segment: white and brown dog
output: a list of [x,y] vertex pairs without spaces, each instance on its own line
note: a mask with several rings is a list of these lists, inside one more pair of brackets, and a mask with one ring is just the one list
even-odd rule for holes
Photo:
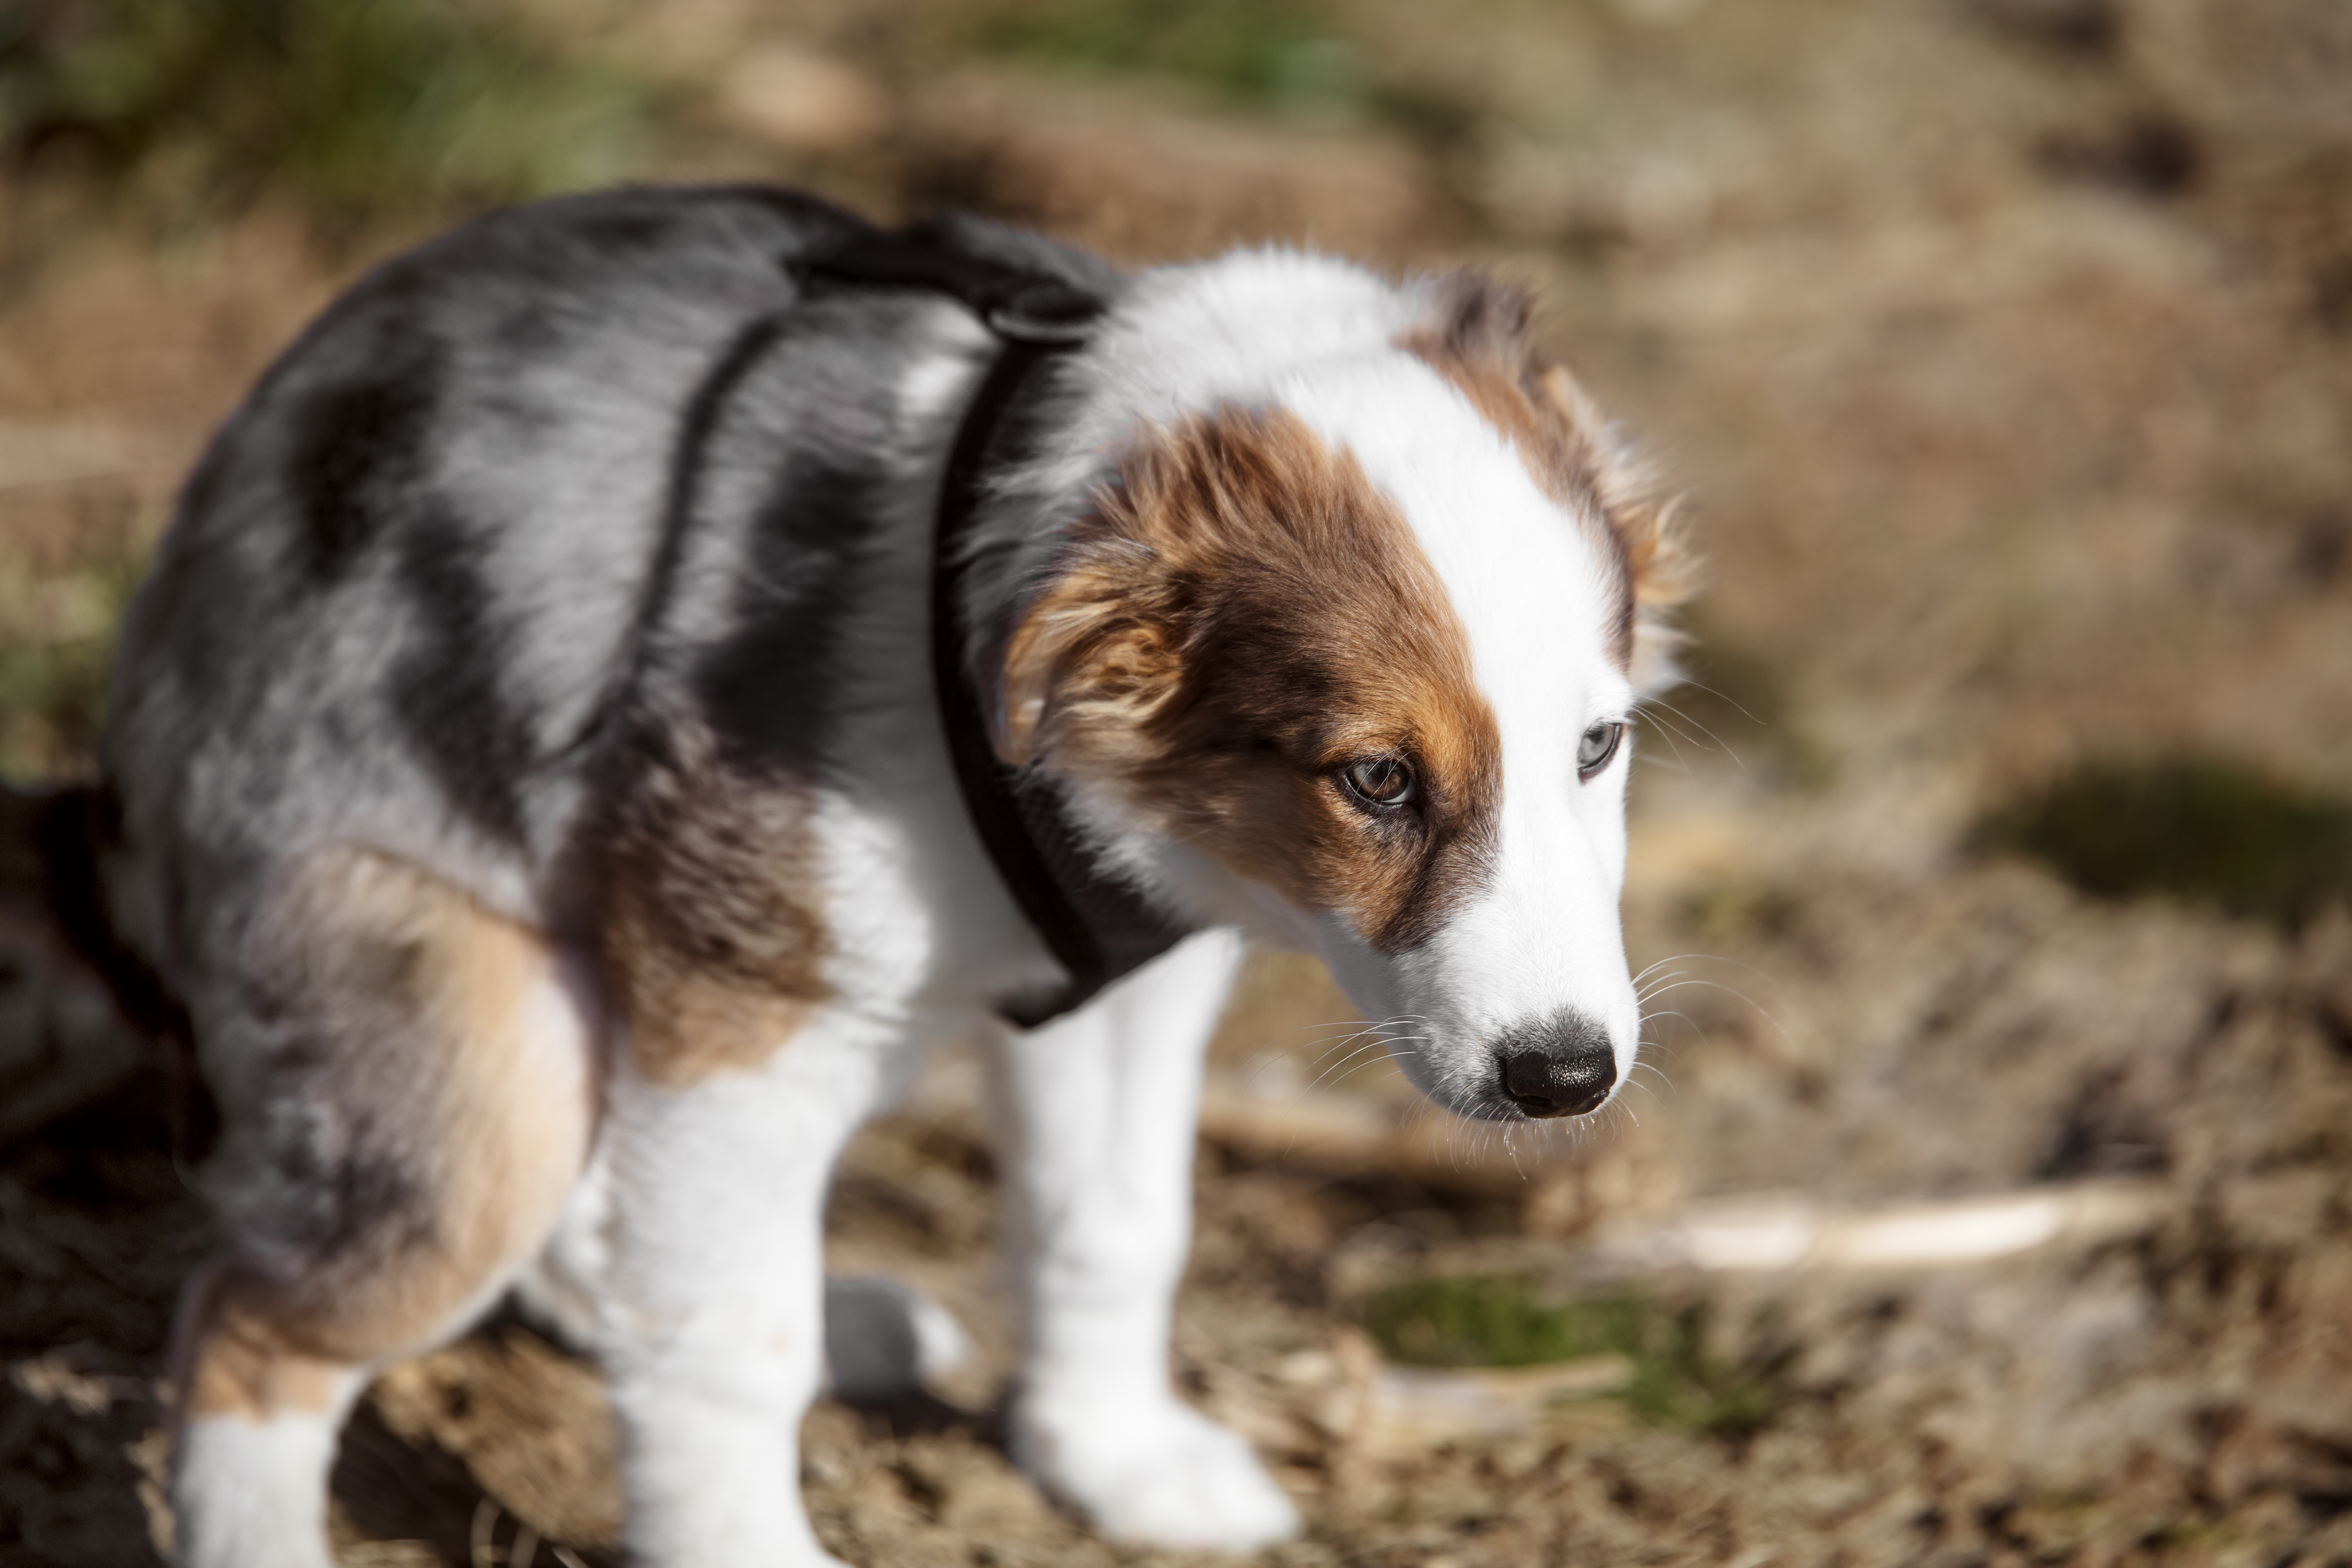
[[226,1130],[204,1173],[231,1241],[183,1301],[177,1552],[201,1568],[325,1565],[324,1485],[340,1421],[373,1369],[448,1338],[517,1282],[569,1302],[612,1374],[636,1555],[695,1568],[825,1561],[796,1497],[796,1428],[823,1373],[820,1204],[836,1151],[932,1039],[982,1039],[998,1074],[1025,1347],[1013,1428],[1020,1462],[1112,1536],[1241,1549],[1293,1532],[1297,1516],[1244,1445],[1176,1398],[1166,1368],[1171,1295],[1185,1259],[1199,1066],[1245,934],[1319,955],[1440,1106],[1499,1121],[1591,1112],[1632,1067],[1639,1021],[1619,928],[1628,716],[1665,671],[1672,552],[1595,416],[1568,378],[1532,358],[1522,298],[1472,277],[1391,284],[1344,262],[1264,250],[1122,278],[1085,256],[971,221],[887,235],[804,196],[733,189],[621,192],[495,215],[383,268],[340,301],[267,376],[203,461],[126,627],[104,752],[121,823],[99,861],[114,926],[183,1005]]

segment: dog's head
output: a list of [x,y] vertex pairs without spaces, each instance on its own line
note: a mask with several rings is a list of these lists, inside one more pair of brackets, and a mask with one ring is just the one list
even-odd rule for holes
[[1137,836],[1126,847],[1204,913],[1234,918],[1319,953],[1432,1098],[1461,1113],[1500,1120],[1580,1114],[1598,1108],[1632,1067],[1640,1021],[1620,934],[1628,726],[1637,696],[1670,679],[1672,634],[1655,617],[1677,586],[1663,509],[1648,501],[1574,382],[1533,356],[1526,297],[1473,277],[1423,285],[1410,326],[1369,353],[1328,358],[1280,377],[1268,399],[1198,407],[1137,437],[1018,618],[1005,645],[998,743],[1009,759],[1041,763]]

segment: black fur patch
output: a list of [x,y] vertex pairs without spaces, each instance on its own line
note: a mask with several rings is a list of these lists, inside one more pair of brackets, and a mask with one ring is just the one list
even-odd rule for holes
[[573,237],[606,252],[655,248],[667,243],[679,228],[683,215],[671,210],[642,207],[633,210],[606,210],[583,215],[572,225]]
[[422,450],[440,394],[444,355],[421,331],[377,331],[373,336],[376,359],[364,373],[312,392],[295,405],[289,480],[308,523],[305,565],[314,581],[333,581],[402,512],[425,466]]
[[500,314],[487,338],[500,353],[519,362],[551,355],[562,347],[574,322],[567,321],[565,312],[554,304],[534,300],[520,303]]
[[424,1173],[393,1152],[398,1142],[347,1107],[311,1111],[304,1131],[273,1145],[267,1157],[274,1180],[264,1205],[243,1215],[246,1226],[272,1250],[281,1250],[313,1265],[356,1260],[398,1251],[429,1234],[434,1209]]
[[526,721],[509,705],[497,677],[508,654],[481,569],[479,539],[437,501],[429,501],[409,519],[400,536],[399,578],[411,595],[420,632],[394,668],[388,689],[393,710],[459,811],[478,827],[508,843],[520,843],[526,836],[518,783],[535,765]]
[[272,1078],[290,1088],[284,1103],[288,1112],[300,1105],[299,1118],[280,1123],[267,1156],[275,1176],[274,1197],[265,1211],[250,1216],[272,1243],[316,1262],[397,1246],[422,1234],[433,1212],[423,1173],[399,1152],[403,1140],[352,1086],[365,1083],[368,1065],[352,1047],[387,1045],[365,1017],[344,1021],[348,1039],[326,1031],[315,1016],[305,1016],[306,998],[262,990],[256,994],[257,1015],[284,1026],[268,1056]]
[[778,761],[803,765],[813,761],[828,720],[839,622],[853,597],[844,581],[854,570],[887,479],[871,468],[803,449],[790,458],[757,519],[750,542],[751,559],[737,600],[735,630],[708,651],[695,673],[694,688],[731,759],[754,769]]

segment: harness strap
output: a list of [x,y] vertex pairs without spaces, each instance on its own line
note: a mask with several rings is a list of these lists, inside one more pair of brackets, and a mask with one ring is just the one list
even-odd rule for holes
[[1086,342],[1108,301],[1064,279],[971,253],[938,225],[897,231],[865,229],[791,264],[804,285],[912,289],[942,295],[966,306],[1003,345],[964,413],[946,466],[937,515],[930,600],[933,683],[950,759],[968,813],[1002,880],[1070,980],[1059,991],[999,999],[997,1011],[1018,1026],[1033,1028],[1071,1011],[1189,934],[1123,882],[1103,875],[1084,841],[1061,785],[1038,772],[1007,766],[995,754],[968,658],[962,587],[971,552],[963,547],[976,520],[984,480],[993,467],[1019,459],[1031,436],[1017,417],[1034,370]]

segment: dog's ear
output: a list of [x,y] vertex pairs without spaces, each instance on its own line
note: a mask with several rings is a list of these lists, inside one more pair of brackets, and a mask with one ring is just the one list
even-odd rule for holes
[[1627,574],[1615,648],[1635,687],[1646,694],[1664,689],[1678,679],[1673,656],[1681,639],[1665,613],[1689,595],[1694,572],[1669,500],[1658,496],[1648,472],[1564,366],[1545,363],[1537,342],[1534,297],[1521,286],[1475,269],[1464,269],[1425,280],[1428,309],[1423,323],[1399,341],[1463,393],[1484,417],[1518,447],[1537,479],[1553,496],[1603,525]]
[[1024,766],[1040,759],[1072,728],[1084,728],[1095,750],[1122,735],[1138,736],[1144,723],[1174,692],[1181,674],[1180,637],[1167,615],[1153,549],[1122,531],[1123,509],[1099,506],[1081,523],[1055,563],[1048,581],[1032,595],[1005,641],[992,738],[999,756],[1010,765]]
[[1428,281],[1433,310],[1430,326],[1418,335],[1414,351],[1427,358],[1450,360],[1458,366],[1524,385],[1530,379],[1536,358],[1534,337],[1536,301],[1533,293],[1520,283],[1472,268],[1444,273]]
[[1630,584],[1628,674],[1636,689],[1645,697],[1662,692],[1682,679],[1675,655],[1685,639],[1667,613],[1689,598],[1696,587],[1697,562],[1686,541],[1675,499],[1660,492],[1649,469],[1615,437],[1613,428],[1565,367],[1552,364],[1537,376],[1542,399],[1585,450],[1584,476],[1621,548]]
[[1136,774],[1164,762],[1159,724],[1180,712],[1188,696],[1192,653],[1217,641],[1211,630],[1240,598],[1285,587],[1300,599],[1318,593],[1315,547],[1348,534],[1359,503],[1344,469],[1294,416],[1227,405],[1171,428],[1142,431],[1067,536],[1045,581],[1031,594],[1003,646],[995,738],[999,754],[1015,766],[1050,758],[1055,765],[1110,775]]
[[1144,759],[1148,724],[1181,689],[1190,609],[1182,584],[1201,578],[1201,555],[1213,550],[1214,508],[1203,495],[1221,455],[1201,451],[1201,429],[1178,432],[1145,430],[1121,458],[1117,471],[1092,494],[1089,510],[1072,525],[1043,580],[1031,590],[1003,645],[993,738],[999,755],[1011,765],[1025,766],[1051,755],[1061,765],[1118,772]]

